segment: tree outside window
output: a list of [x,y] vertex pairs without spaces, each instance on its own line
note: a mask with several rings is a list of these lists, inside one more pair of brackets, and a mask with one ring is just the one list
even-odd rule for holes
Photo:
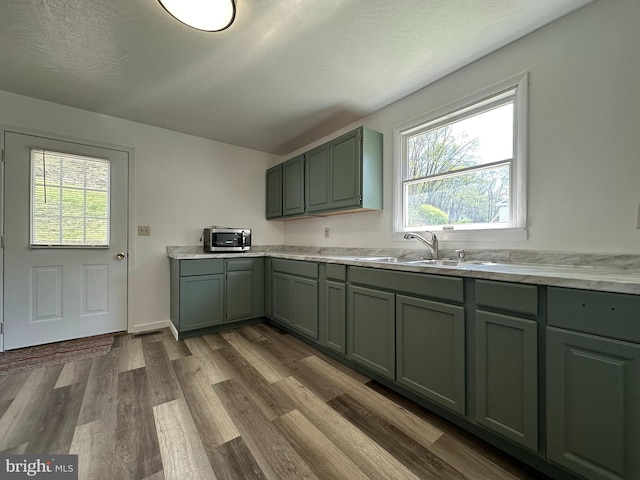
[[512,184],[511,180],[514,160],[514,89],[472,106],[401,133],[403,140],[403,225],[405,229],[464,226],[469,227],[488,225],[497,226],[511,223]]

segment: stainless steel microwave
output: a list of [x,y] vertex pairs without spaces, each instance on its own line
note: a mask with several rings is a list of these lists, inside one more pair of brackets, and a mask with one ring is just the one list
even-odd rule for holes
[[245,228],[233,228],[227,227],[213,226],[205,228],[203,233],[204,247],[204,252],[236,252],[249,251],[251,248],[251,229]]

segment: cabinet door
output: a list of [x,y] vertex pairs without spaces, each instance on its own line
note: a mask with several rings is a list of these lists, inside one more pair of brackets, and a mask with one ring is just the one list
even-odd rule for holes
[[224,299],[224,275],[221,274],[217,275],[206,275],[186,277],[180,277],[180,331],[188,331],[220,324],[223,323],[224,317],[223,301]]
[[272,315],[274,319],[289,325],[292,323],[292,278],[291,276],[278,273],[274,273],[272,279]]
[[254,274],[253,270],[245,270],[241,271],[231,271],[227,273],[226,284],[226,322],[232,322],[253,317],[254,289],[253,291],[254,279]]
[[303,214],[305,211],[304,200],[304,157],[301,155],[288,161],[283,164],[283,216]]
[[264,301],[265,315],[270,318],[272,318],[272,313],[273,291],[272,284],[273,280],[272,265],[272,258],[264,258]]
[[330,195],[328,208],[336,209],[360,206],[362,189],[361,184],[361,130],[357,129],[342,136],[330,142],[329,147],[329,189]]
[[547,327],[547,451],[548,459],[590,479],[640,479],[640,385],[640,345]]
[[306,161],[305,184],[305,191],[307,211],[312,212],[322,211],[327,209],[329,204],[329,148],[328,144],[324,144],[310,151],[305,155]]
[[318,340],[318,280],[313,280],[293,277],[291,281],[292,302],[291,307],[291,314],[292,326],[297,330],[314,340]]
[[537,332],[537,325],[535,321],[476,310],[475,317],[475,386],[476,418],[478,423],[534,451],[538,449]]
[[395,379],[395,294],[363,287],[349,286],[349,312],[348,319],[349,337],[348,341],[350,358],[355,362],[381,375],[393,380]]
[[346,352],[346,286],[344,283],[326,280],[325,285],[325,313],[326,347],[344,355]]
[[282,184],[282,165],[278,165],[267,170],[266,177],[266,219],[282,217],[283,213],[282,206],[283,193]]
[[427,398],[460,414],[465,415],[465,330],[464,307],[457,306],[411,297],[396,295],[396,306],[397,378],[399,383]]

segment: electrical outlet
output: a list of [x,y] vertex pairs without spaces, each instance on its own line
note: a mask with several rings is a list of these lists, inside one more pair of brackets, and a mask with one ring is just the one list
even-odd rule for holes
[[325,227],[324,230],[324,238],[330,238],[330,229],[329,227]]
[[150,226],[146,226],[140,225],[138,227],[138,236],[149,236],[151,235],[150,230]]

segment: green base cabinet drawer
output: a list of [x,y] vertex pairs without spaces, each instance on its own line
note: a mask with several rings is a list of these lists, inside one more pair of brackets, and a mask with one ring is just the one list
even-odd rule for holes
[[179,261],[179,275],[182,277],[186,276],[205,275],[220,274],[224,273],[224,259],[188,259]]
[[396,349],[397,355],[396,366],[397,370],[396,375],[398,383],[439,404],[465,416],[465,323],[464,308],[406,296],[396,295]]
[[346,281],[346,266],[337,264],[326,264],[326,275],[327,279],[329,279],[344,282]]
[[278,259],[274,259],[272,263],[272,268],[274,272],[289,274],[296,276],[308,277],[316,280],[319,276],[319,267],[317,263],[296,260]]
[[476,305],[528,315],[536,316],[538,312],[538,287],[534,285],[520,284],[479,279],[474,281],[475,287],[475,301]]
[[633,344],[555,328],[547,326],[547,453],[548,459],[586,478],[598,480],[625,479],[640,479],[640,346]]
[[548,316],[547,321],[549,325],[601,336],[640,343],[640,296],[554,287],[549,287],[547,297]]
[[449,302],[462,303],[464,299],[463,278],[421,273],[412,273],[361,267],[350,267],[350,283],[362,285],[422,297],[426,297]]

